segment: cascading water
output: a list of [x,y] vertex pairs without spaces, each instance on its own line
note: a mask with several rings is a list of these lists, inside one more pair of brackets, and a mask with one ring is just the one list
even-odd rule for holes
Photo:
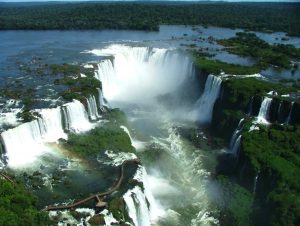
[[95,97],[92,95],[87,98],[86,98],[88,110],[88,114],[91,121],[96,120],[100,117],[98,113],[98,109]]
[[291,123],[292,112],[293,110],[294,102],[292,102],[291,105],[289,113],[287,118],[286,121],[287,124]]
[[259,123],[268,124],[268,115],[272,101],[272,98],[267,97],[266,96],[262,102],[259,112],[257,119],[258,124]]
[[196,115],[195,116],[197,121],[202,124],[209,124],[211,121],[212,117],[213,109],[215,102],[219,96],[222,80],[222,79],[216,76],[210,74],[207,79],[203,93],[196,103],[195,106],[195,111],[192,113]]
[[[78,133],[86,131],[92,128],[93,126],[89,121],[87,113],[82,103],[77,100],[73,100],[73,102],[65,104],[63,107],[44,109],[38,111],[40,117],[30,122],[24,123],[12,129],[5,131],[1,134],[2,140],[1,138],[5,151],[5,159],[7,159],[7,164],[11,167],[16,167],[29,164],[35,161],[40,156],[47,152],[51,152],[49,147],[46,146],[45,143],[53,142],[57,142],[60,138],[67,139],[67,135],[64,131],[64,129],[73,132]],[[87,99],[90,118],[93,119],[99,117],[95,97],[92,96]],[[64,119],[65,129],[63,126],[62,119]],[[64,117],[61,116],[63,111]]]
[[64,131],[62,123],[62,112],[60,107],[56,107],[58,108],[46,109],[42,109],[39,113],[41,116],[41,118],[38,118],[39,125],[40,129],[43,139],[43,141],[48,142],[56,142],[59,138],[67,139],[67,135]]
[[238,148],[238,145],[235,143],[240,142],[238,139],[240,135],[243,128],[243,126],[244,118],[242,118],[239,122],[237,127],[234,132],[230,141],[229,148],[230,151],[235,155],[237,150],[234,150]]
[[140,187],[137,186],[132,189],[128,191],[127,192],[123,197],[128,211],[129,216],[132,220],[135,226],[150,226],[150,220],[149,211],[145,194],[142,191]]
[[103,88],[103,95],[111,104],[114,100],[135,103],[149,103],[154,101],[157,96],[164,94],[173,92],[178,86],[182,84],[191,71],[191,62],[188,58],[169,50],[165,49],[142,47],[134,47],[119,45],[112,45],[105,49],[99,50],[92,50],[90,52],[99,56],[111,56],[114,58],[101,61],[98,65],[98,72],[96,73],[96,77],[101,80]]
[[[127,207],[128,213],[133,222],[135,226],[150,226],[152,221],[153,222],[159,217],[165,215],[164,211],[161,206],[157,203],[149,189],[148,176],[146,171],[144,167],[140,166],[139,167],[136,174],[133,179],[143,183],[144,188],[143,190],[137,186],[130,190],[125,193],[123,197]],[[149,207],[148,204],[146,204],[149,203]]]
[[231,151],[234,156],[237,156],[241,141],[242,135],[239,135],[234,143],[233,147],[232,147]]
[[[95,75],[96,78],[102,82],[102,91],[100,95],[103,97],[105,95],[106,99],[109,95],[113,95],[112,93],[117,91],[115,91],[117,88],[113,82],[113,80],[115,76],[115,72],[114,67],[111,60],[109,59],[101,61],[98,65],[98,70]],[[98,100],[103,101],[102,103],[104,103],[103,99],[102,97]]]
[[48,151],[49,151],[46,146],[44,146],[42,142],[43,140],[38,120],[35,120],[30,122],[22,124],[20,126],[10,129],[6,131],[1,134],[2,139],[5,150],[5,154],[7,158],[7,162],[10,167],[17,167],[31,163],[37,159],[37,157],[43,154]]
[[105,101],[102,91],[100,88],[97,88],[99,97],[99,103],[100,109],[103,113],[104,112],[106,111],[106,108],[108,108],[108,106]]
[[[89,52],[109,59],[103,60],[98,64],[98,71],[95,76],[102,81],[103,95],[111,104],[121,108],[133,119],[128,121],[138,128],[142,128],[139,132],[143,137],[143,143],[160,147],[159,153],[166,153],[167,161],[163,163],[166,169],[160,170],[160,164],[154,161],[149,169],[151,181],[160,181],[159,185],[155,183],[147,183],[147,180],[143,180],[144,190],[137,186],[125,193],[124,198],[131,221],[135,225],[149,225],[153,223],[160,225],[175,225],[171,223],[174,214],[180,216],[181,225],[211,225],[218,224],[217,220],[211,213],[212,198],[208,192],[210,188],[214,187],[209,180],[210,174],[204,166],[205,153],[181,142],[178,132],[173,128],[179,120],[173,122],[173,118],[186,119],[191,111],[190,107],[176,102],[172,111],[168,111],[166,107],[170,102],[158,101],[156,97],[167,97],[177,94],[179,99],[182,92],[187,90],[180,90],[184,85],[186,81],[198,87],[195,82],[191,82],[194,78],[194,70],[191,61],[186,57],[171,50],[142,47],[132,47],[120,45],[112,45],[102,50],[93,50]],[[206,101],[211,113],[215,102],[219,95],[222,79],[215,76],[210,75],[206,85],[206,96],[202,98]],[[161,200],[161,205],[169,211],[156,211],[160,209],[157,200]],[[160,214],[156,212],[162,212],[167,215],[155,220]],[[172,164],[176,165],[175,169],[168,170]],[[183,112],[185,117],[178,114],[179,111]],[[145,149],[138,153],[152,151]],[[151,198],[151,192],[155,192],[154,197]],[[189,210],[181,211],[183,207]],[[175,175],[169,179],[168,175]],[[198,202],[192,198],[197,197]],[[150,204],[148,209],[147,200]]]
[[7,130],[1,134],[3,144],[5,149],[5,153],[7,160],[8,165],[11,167],[16,167],[28,164],[34,161],[39,156],[40,156],[46,152],[49,152],[49,148],[44,145],[45,142],[56,142],[60,138],[66,139],[68,137],[64,132],[62,124],[61,109],[59,108],[54,108],[50,109],[43,109],[39,111],[41,117],[37,119],[30,122],[24,123],[12,129]]
[[125,126],[120,126],[120,128],[124,130],[128,135],[132,143],[133,140],[129,131],[127,127]]
[[66,128],[66,130],[77,133],[83,132],[88,130],[92,128],[93,126],[89,121],[87,113],[83,105],[80,101],[76,100],[74,100],[71,102],[66,104],[62,107],[64,115],[64,119]]
[[127,127],[125,126],[120,126],[120,128],[122,128],[128,135],[131,141],[132,146],[137,150],[139,150],[143,148],[144,147],[144,143],[140,141],[133,139]]

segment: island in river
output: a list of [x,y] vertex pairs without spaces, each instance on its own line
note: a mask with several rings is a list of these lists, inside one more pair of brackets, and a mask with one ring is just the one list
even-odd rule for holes
[[[299,59],[299,37],[287,37],[285,33],[263,33],[216,27],[188,26],[161,26],[159,32],[129,31],[1,31],[1,38],[1,113],[0,117],[1,135],[1,207],[0,224],[19,225],[26,219],[28,225],[46,225],[59,223],[102,225],[149,225],[153,223],[160,225],[297,225],[299,221],[299,133]],[[90,200],[75,209],[55,210],[56,205],[67,207],[92,195],[108,191],[120,182],[117,190],[101,198],[101,206],[98,199]],[[123,167],[123,163],[136,159],[140,161],[134,161]]]

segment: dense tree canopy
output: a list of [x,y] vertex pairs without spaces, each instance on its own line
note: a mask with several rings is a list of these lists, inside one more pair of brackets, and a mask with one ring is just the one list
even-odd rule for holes
[[36,199],[34,196],[27,191],[25,189],[21,184],[13,183],[4,180],[0,178],[0,225],[14,226],[23,225],[45,225],[49,224],[49,220],[46,213],[39,212],[35,207]]
[[166,24],[197,25],[209,25],[234,28],[238,27],[247,29],[265,31],[285,31],[292,35],[300,35],[300,17],[298,12],[300,11],[300,4],[296,3],[194,3],[182,4],[176,3],[172,4],[156,3],[80,3],[76,4],[52,4],[48,5],[44,4],[27,7],[16,5],[0,5],[0,29],[125,29],[148,30],[159,30],[159,25]]

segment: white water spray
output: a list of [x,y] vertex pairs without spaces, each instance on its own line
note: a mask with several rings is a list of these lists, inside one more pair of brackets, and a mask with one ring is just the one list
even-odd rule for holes
[[[147,173],[144,167],[140,166],[139,167],[136,174],[133,179],[143,183],[144,190],[137,186],[130,190],[125,193],[123,197],[127,207],[128,213],[133,222],[135,226],[149,226],[159,218],[165,214],[165,212],[160,205],[154,198],[149,188],[148,177]],[[149,208],[147,203],[147,202],[149,203]]]
[[212,117],[213,109],[215,102],[219,96],[222,80],[218,77],[213,75],[209,75],[205,84],[205,88],[203,93],[196,103],[195,105],[195,109],[193,113],[195,118],[199,123],[204,124],[209,124],[211,121]]
[[99,50],[92,50],[90,52],[99,56],[110,56],[114,59],[108,59],[101,61],[98,65],[98,72],[96,73],[96,77],[101,80],[103,88],[103,95],[110,103],[114,101],[121,101],[135,103],[146,103],[148,104],[154,101],[155,97],[164,94],[172,92],[182,84],[185,79],[191,72],[191,61],[186,57],[166,49],[162,49],[143,47],[132,47],[121,45],[112,45],[105,49]]
[[244,119],[243,117],[239,122],[237,127],[234,132],[230,141],[229,148],[230,152],[234,154],[235,156],[239,145],[238,143],[240,142],[239,138],[242,130],[243,129],[243,125]]
[[234,143],[232,148],[231,151],[234,156],[237,156],[241,141],[242,135],[239,135]]
[[43,109],[39,112],[42,118],[38,118],[39,125],[41,132],[43,140],[43,141],[48,142],[56,142],[59,138],[67,139],[67,135],[64,131],[62,123],[62,112],[60,107],[56,107],[58,108],[47,109]]
[[41,155],[49,151],[47,147],[43,145],[42,133],[41,133],[38,120],[34,120],[34,121],[22,124],[20,126],[10,129],[6,131],[1,134],[6,153],[7,160],[10,167],[17,167],[25,165],[31,163],[37,159]]
[[73,102],[65,104],[63,107],[64,116],[65,124],[67,130],[73,132],[78,133],[86,131],[92,128],[92,124],[89,121],[87,113],[83,105],[80,101],[76,100],[73,100]]
[[260,123],[264,124],[268,124],[268,116],[270,108],[272,102],[272,98],[267,97],[266,96],[262,102],[259,112],[257,119],[257,122]]
[[86,98],[88,110],[88,114],[90,119],[91,120],[93,121],[99,119],[97,118],[101,118],[100,117],[98,113],[98,109],[96,100],[94,96],[92,95],[87,98]]

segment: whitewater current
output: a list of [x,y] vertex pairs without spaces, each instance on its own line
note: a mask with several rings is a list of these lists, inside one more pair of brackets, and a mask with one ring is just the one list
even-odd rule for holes
[[[219,96],[222,82],[221,78],[210,74],[206,79],[205,87],[194,102],[186,105],[183,93],[188,90],[194,90],[199,88],[195,79],[194,68],[193,64],[189,57],[172,49],[167,49],[144,47],[137,47],[122,45],[111,45],[103,49],[95,49],[86,52],[98,56],[100,60],[96,68],[95,77],[101,81],[102,89],[98,88],[98,97],[92,96],[87,96],[84,104],[78,100],[74,100],[59,107],[37,110],[39,116],[31,122],[24,123],[1,133],[1,141],[5,151],[1,156],[1,164],[5,164],[12,168],[17,168],[33,164],[46,154],[54,154],[49,143],[56,143],[61,139],[68,139],[68,133],[83,133],[93,128],[101,118],[101,113],[106,111],[107,107],[120,107],[127,115],[131,130],[124,126],[120,126],[129,136],[137,151],[136,155],[145,161],[145,167],[140,168],[137,173],[140,181],[143,183],[144,189],[138,186],[126,192],[123,197],[126,205],[127,211],[132,223],[137,226],[160,225],[215,225],[219,223],[216,217],[217,210],[214,204],[219,198],[218,186],[212,181],[213,164],[207,165],[214,158],[214,154],[197,148],[190,142],[182,137],[179,132],[179,128],[195,127],[195,123],[210,124],[214,105]],[[106,151],[106,155],[112,159],[112,165],[118,165],[125,159],[136,158],[135,154],[129,156]],[[159,160],[146,164],[153,151],[154,146],[158,151]],[[110,225],[115,220],[110,213],[104,211],[106,225]]]
[[[183,84],[188,80],[193,80],[195,76],[192,62],[188,57],[173,50],[144,47],[135,47],[123,45],[112,45],[102,49],[95,49],[88,52],[100,57],[108,57],[99,63],[96,76],[102,83],[103,95],[110,105],[121,108],[127,115],[131,126],[135,132],[141,135],[142,139],[132,134],[126,126],[121,126],[129,135],[133,143],[142,143],[143,145],[136,146],[138,156],[147,162],[147,157],[153,146],[158,147],[160,159],[145,166],[148,173],[144,182],[145,189],[149,191],[146,195],[137,187],[127,192],[124,197],[129,216],[134,224],[139,226],[158,225],[217,225],[219,220],[215,217],[217,210],[213,204],[218,198],[218,187],[211,178],[212,168],[206,166],[207,159],[214,158],[212,154],[196,148],[191,143],[180,136],[177,127],[190,127],[193,123],[210,124],[214,104],[219,95],[222,79],[213,75],[209,75],[206,80],[205,88],[195,102],[188,107],[180,101]],[[177,98],[176,104],[170,107],[168,101],[162,103],[158,100],[161,95]],[[148,209],[145,200],[152,193],[153,198]],[[156,211],[151,210],[151,203],[156,203]]]

